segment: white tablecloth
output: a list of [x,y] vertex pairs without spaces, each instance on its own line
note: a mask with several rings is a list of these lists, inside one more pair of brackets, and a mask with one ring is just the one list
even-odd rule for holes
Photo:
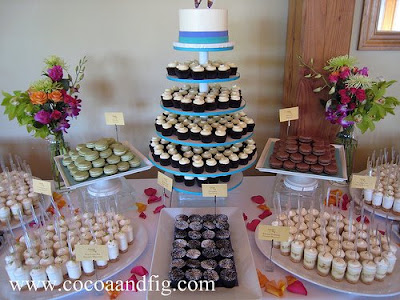
[[[225,202],[225,206],[240,207],[245,212],[248,217],[248,221],[256,218],[261,212],[254,203],[250,201],[251,196],[256,195],[263,195],[267,200],[271,199],[275,178],[274,176],[254,176],[252,177],[245,177],[241,186],[235,190],[229,193],[229,197]],[[150,271],[151,263],[157,230],[159,215],[152,212],[160,203],[150,204],[146,212],[148,218],[144,219],[139,218],[135,209],[131,210],[126,214],[135,222],[140,222],[145,225],[149,238],[149,242],[145,251],[135,262],[128,266],[121,272],[110,279],[115,280],[127,280],[130,276],[130,271],[133,266],[141,265]],[[347,299],[368,299],[367,297],[363,297],[345,294],[332,291],[307,282],[303,280],[302,281],[308,291],[307,299],[342,299],[344,296]],[[136,179],[128,181],[136,191],[137,197],[136,201],[146,203],[147,199],[143,192],[145,188],[149,187],[158,188],[158,195],[161,195],[161,189],[156,183],[156,179]],[[256,267],[262,270],[264,268],[265,258],[255,244],[255,237],[253,232],[248,231],[248,235]],[[62,299],[72,300],[73,299],[110,299],[105,291],[102,295],[95,291],[90,292],[81,292]],[[122,292],[118,298],[119,300],[130,299],[146,299],[146,292]],[[284,279],[285,276],[290,274],[276,266],[273,273],[264,272],[269,279]],[[303,297],[286,291],[284,298],[293,299]],[[263,291],[263,299],[274,297]],[[4,262],[0,262],[0,267],[3,267]],[[394,274],[391,276],[398,276],[398,274]],[[176,201],[175,196],[173,206]],[[268,206],[272,207],[272,203]],[[169,256],[169,253],[164,254]]]

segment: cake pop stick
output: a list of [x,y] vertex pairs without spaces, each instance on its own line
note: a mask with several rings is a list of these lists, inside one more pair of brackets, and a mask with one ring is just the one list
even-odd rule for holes
[[[56,203],[55,202],[53,196],[49,196],[50,200],[55,212],[57,213],[55,214],[59,217],[61,217],[61,214]],[[42,193],[41,196],[44,203],[44,197]]]
[[39,222],[39,220],[37,216],[32,203],[30,205],[30,209],[32,212],[33,219],[38,226],[40,225]]
[[354,247],[355,253],[358,253],[358,244],[357,246],[358,242],[357,244],[359,233],[359,232],[360,231],[356,230],[355,238]]
[[3,156],[0,156],[0,165],[3,173],[4,171],[5,173],[5,166],[6,168],[5,163]]
[[69,256],[70,260],[72,260],[73,254],[72,246],[71,241],[71,231],[69,231],[67,237],[67,243],[69,251]]
[[11,226],[9,216],[6,220],[6,222],[7,228],[13,238],[14,240],[15,238],[15,236]]
[[281,200],[280,195],[281,194],[277,193],[278,209],[278,216],[280,216],[282,212],[281,205]]
[[371,237],[370,232],[368,229],[367,236],[367,246],[368,256],[370,256],[371,252]]
[[350,203],[349,212],[349,218],[348,216],[349,222],[349,233],[352,233],[353,221],[353,217],[354,205],[354,201],[353,199]]
[[387,165],[388,161],[388,153],[387,148],[384,148],[384,164]]
[[74,206],[71,199],[70,194],[70,192],[67,192],[63,194],[64,198],[64,200],[65,198],[72,218],[73,215],[74,217],[75,211]]
[[54,216],[54,227],[55,231],[58,236],[59,241],[61,241],[61,231],[59,223],[57,216]]
[[41,215],[45,218],[46,218],[47,222],[49,219],[49,217],[41,202],[39,200],[38,204]]

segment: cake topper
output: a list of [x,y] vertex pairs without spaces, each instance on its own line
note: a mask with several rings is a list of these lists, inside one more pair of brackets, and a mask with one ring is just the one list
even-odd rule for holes
[[[203,0],[194,0],[195,8],[198,8],[200,5],[202,1]],[[208,8],[211,8],[214,2],[214,0],[207,0],[207,4]]]

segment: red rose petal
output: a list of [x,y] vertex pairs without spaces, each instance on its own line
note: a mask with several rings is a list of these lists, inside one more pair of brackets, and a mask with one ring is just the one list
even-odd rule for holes
[[377,230],[383,235],[385,235],[385,231],[381,230]]
[[253,196],[252,195],[251,200],[254,202],[258,204],[262,204],[265,203],[265,200],[263,196],[259,195],[255,196]]
[[[130,279],[129,277],[128,281],[132,281],[136,283],[138,282],[138,280],[135,274],[132,274],[131,273]],[[132,273],[132,269],[131,272]]]
[[33,221],[29,223],[29,227],[32,228],[36,226],[34,225],[38,225],[34,222],[36,221]]
[[152,197],[151,195],[148,199],[148,204],[149,204],[161,201],[162,197],[160,197],[162,196],[158,197],[154,195]]
[[307,291],[303,284],[298,280],[297,280],[291,284],[287,286],[287,290],[292,293],[294,293],[304,295],[306,296],[307,295]]
[[155,214],[160,213],[163,208],[165,208],[165,205],[163,205],[156,207],[156,209],[152,212]]
[[[364,216],[364,220],[365,224],[369,224],[370,222],[367,216]],[[357,222],[361,222],[361,216],[359,216],[356,218]]]
[[243,214],[243,218],[245,222],[248,218],[246,214],[244,213]]
[[148,273],[147,269],[142,266],[136,266],[132,268],[130,272],[132,273],[130,274],[135,274],[140,276],[144,276],[149,274]]
[[144,191],[144,193],[148,196],[152,196],[156,195],[157,191],[156,189],[152,188],[146,188]]
[[132,283],[133,282],[128,282],[124,281],[123,284],[123,289],[126,291],[130,291],[137,292],[136,286],[136,282],[135,285],[135,287]]
[[272,212],[270,210],[266,210],[258,216],[261,220],[262,220],[271,215],[272,215]]
[[165,192],[164,195],[166,198],[170,198],[169,197]]
[[254,232],[256,229],[256,228],[261,221],[262,220],[256,219],[255,219],[250,222],[246,224],[246,228],[249,230]]
[[143,212],[141,212],[139,216],[140,218],[145,219],[147,218],[147,215]]

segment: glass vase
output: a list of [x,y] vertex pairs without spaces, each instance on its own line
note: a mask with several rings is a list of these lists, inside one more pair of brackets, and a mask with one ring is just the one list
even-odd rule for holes
[[55,160],[54,158],[58,156],[67,154],[69,149],[67,144],[64,139],[64,137],[62,133],[57,133],[57,134],[49,136],[46,140],[48,141],[48,144],[50,156],[50,160],[52,175],[52,179],[54,180],[55,184],[55,189],[60,190],[64,185],[61,175],[56,165]]
[[342,129],[336,136],[335,142],[336,144],[340,144],[344,146],[345,157],[346,161],[346,165],[348,180],[349,181],[352,174],[354,161],[354,156],[358,143],[354,135],[354,131],[355,129],[354,125],[343,128],[342,128]]

